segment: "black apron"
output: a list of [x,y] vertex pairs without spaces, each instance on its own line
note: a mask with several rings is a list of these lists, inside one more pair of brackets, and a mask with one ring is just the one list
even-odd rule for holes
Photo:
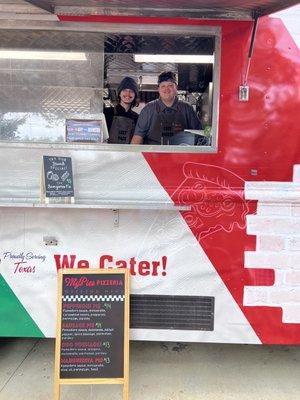
[[159,104],[156,104],[156,113],[154,122],[151,126],[149,132],[147,136],[147,144],[163,145],[167,145],[172,144],[172,138],[187,128],[185,123],[185,119],[182,112],[180,110],[180,106],[181,105],[177,104],[177,108],[175,114],[174,112],[168,113],[160,110]]
[[134,120],[123,116],[120,116],[114,115],[111,127],[109,132],[109,136],[108,143],[123,144],[130,144],[134,131],[135,125]]

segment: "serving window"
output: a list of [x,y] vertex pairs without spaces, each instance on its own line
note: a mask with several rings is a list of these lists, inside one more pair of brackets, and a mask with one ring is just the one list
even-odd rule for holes
[[[156,27],[154,34],[151,27],[140,28],[133,33],[127,25],[124,33],[114,32],[108,26],[106,32],[30,31],[0,31],[0,141],[17,142],[68,143],[73,142],[80,146],[89,143],[107,150],[130,151],[192,151],[211,152],[216,150],[217,137],[219,84],[219,51],[220,35],[218,29],[206,28],[199,34],[199,28],[174,27],[170,30],[163,26]],[[128,76],[134,79],[138,86],[137,104],[133,109],[138,115],[149,102],[158,98],[157,77],[163,71],[171,71],[176,75],[178,99],[190,104],[200,122],[199,129],[184,129],[179,140],[174,136],[168,142],[163,141],[157,145],[142,145],[122,144],[122,140],[111,145],[105,117],[108,110],[113,110],[118,101],[118,87],[122,79]],[[80,133],[76,141],[76,130]]]

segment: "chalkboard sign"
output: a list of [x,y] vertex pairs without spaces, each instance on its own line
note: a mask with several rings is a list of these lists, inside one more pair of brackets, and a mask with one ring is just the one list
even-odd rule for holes
[[103,120],[88,120],[70,119],[66,119],[66,141],[69,142],[103,142],[104,135],[103,134]]
[[63,197],[74,197],[73,173],[72,170],[72,161],[70,157],[48,156],[43,156],[43,181],[42,185],[46,198]]
[[87,269],[79,269],[77,270],[63,270],[59,271],[58,316],[56,346],[55,384],[57,388],[55,400],[59,398],[59,384],[67,383],[82,384],[115,383],[124,385],[123,395],[124,399],[128,399],[128,361],[129,303],[128,270],[113,269],[109,270]]

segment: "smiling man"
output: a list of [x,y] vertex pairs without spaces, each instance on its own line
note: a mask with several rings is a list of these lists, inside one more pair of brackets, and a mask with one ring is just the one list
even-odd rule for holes
[[[160,73],[158,77],[158,86],[159,98],[147,104],[141,112],[136,125],[134,135],[130,144],[167,144],[179,144],[180,141],[184,143],[185,134],[183,129],[188,129],[197,130],[201,129],[201,124],[192,106],[185,102],[177,99],[177,86],[176,75],[170,71]],[[190,142],[191,137],[186,134],[186,138],[190,140],[188,144],[195,144]]]
[[136,122],[137,122],[138,116],[132,109],[136,104],[138,93],[138,86],[134,79],[130,77],[125,77],[120,83],[117,90],[118,99],[118,103],[115,107],[105,108],[104,113],[106,118],[107,126],[109,133],[109,143],[129,144],[133,135]]

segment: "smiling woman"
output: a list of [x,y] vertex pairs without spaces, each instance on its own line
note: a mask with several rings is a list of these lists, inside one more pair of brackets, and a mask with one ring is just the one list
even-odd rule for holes
[[138,114],[131,110],[136,104],[138,93],[138,87],[136,82],[131,77],[125,77],[120,83],[117,90],[118,98],[118,104],[114,107],[105,107],[104,112],[109,133],[109,143],[130,144],[138,117]]

